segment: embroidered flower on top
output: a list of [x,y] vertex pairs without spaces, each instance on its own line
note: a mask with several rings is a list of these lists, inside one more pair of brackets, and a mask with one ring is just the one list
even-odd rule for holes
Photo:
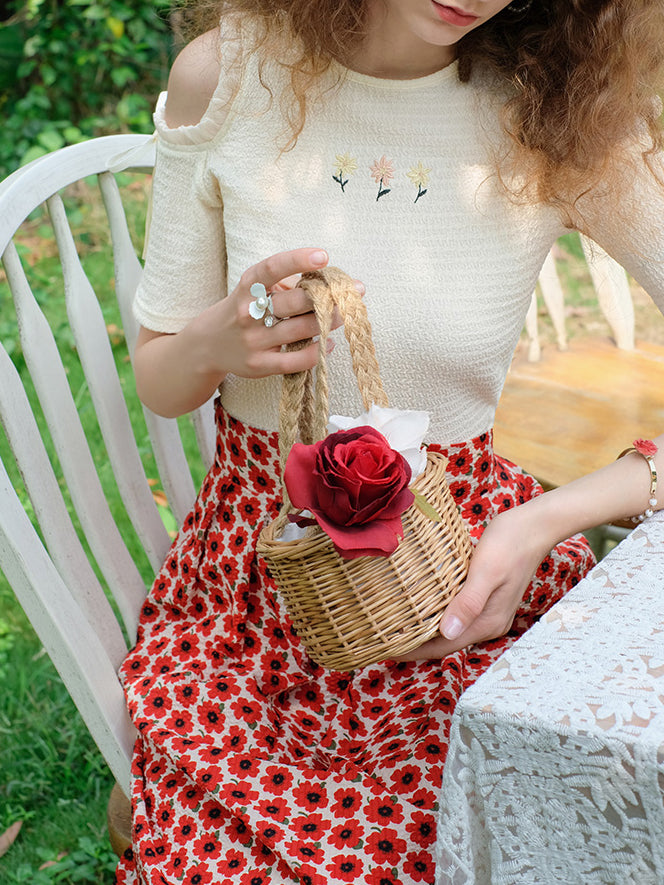
[[425,167],[420,160],[415,166],[414,164],[407,173],[408,177],[414,185],[418,187],[418,192],[414,202],[416,203],[420,197],[427,193],[427,186],[429,182],[429,175],[431,171],[431,168]]
[[383,155],[379,160],[375,161],[370,168],[372,178],[378,185],[378,192],[376,197],[376,201],[390,192],[391,188],[385,186],[390,183],[394,176],[395,171],[393,162],[389,160]]
[[347,153],[336,155],[335,159],[334,168],[337,173],[331,177],[340,185],[342,192],[345,192],[345,187],[348,183],[350,176],[354,174],[358,167],[357,161]]

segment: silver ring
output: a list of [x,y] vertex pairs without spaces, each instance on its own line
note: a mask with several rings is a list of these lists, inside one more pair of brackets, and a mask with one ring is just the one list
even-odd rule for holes
[[273,311],[272,292],[268,292],[262,283],[254,283],[250,288],[250,293],[253,299],[249,304],[248,311],[251,317],[258,321],[262,320],[264,325],[269,328],[280,322],[282,318],[276,316]]

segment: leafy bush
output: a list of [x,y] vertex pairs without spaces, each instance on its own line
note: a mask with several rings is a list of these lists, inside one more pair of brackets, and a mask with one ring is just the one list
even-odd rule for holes
[[151,131],[151,113],[157,93],[164,86],[173,51],[168,18],[172,0],[14,0],[6,5],[11,15],[0,27],[0,112],[3,122],[0,132],[0,176],[42,154],[95,135],[119,131]]

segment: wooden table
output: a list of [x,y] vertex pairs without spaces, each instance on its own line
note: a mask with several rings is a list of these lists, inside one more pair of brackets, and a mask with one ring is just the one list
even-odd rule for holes
[[442,791],[437,852],[437,885],[663,885],[664,877],[664,511],[636,529],[461,697],[454,717]]

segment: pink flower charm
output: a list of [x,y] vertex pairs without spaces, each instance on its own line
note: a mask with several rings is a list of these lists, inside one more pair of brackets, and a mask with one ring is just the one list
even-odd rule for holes
[[632,443],[638,453],[645,457],[654,457],[658,451],[658,447],[652,440],[642,439],[637,439]]

